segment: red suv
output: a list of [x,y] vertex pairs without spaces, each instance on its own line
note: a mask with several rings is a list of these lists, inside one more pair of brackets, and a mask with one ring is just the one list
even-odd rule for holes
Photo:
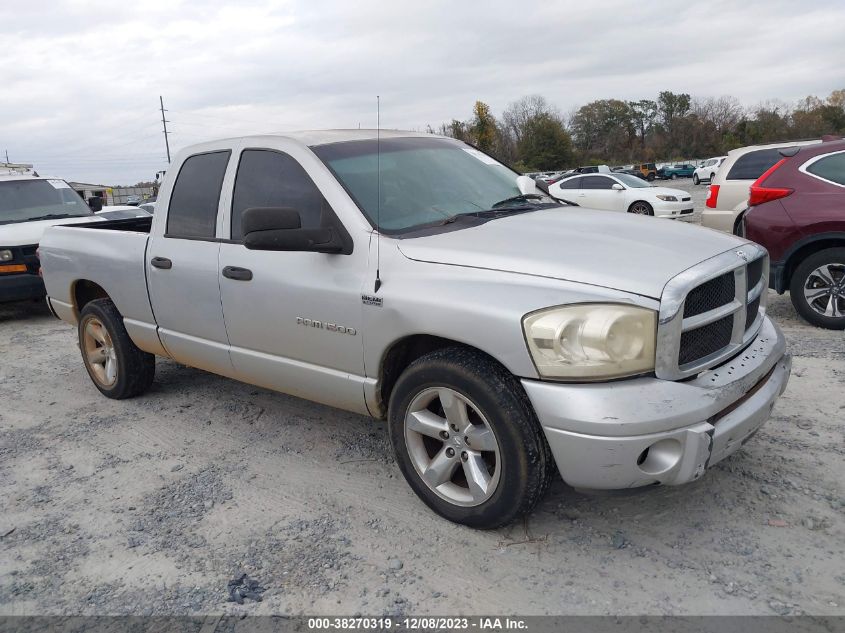
[[768,249],[771,260],[769,286],[782,295],[788,288],[794,308],[811,324],[830,329],[845,330],[845,140],[833,140],[814,145],[781,149],[782,158],[759,178],[750,188],[749,206],[737,231]]

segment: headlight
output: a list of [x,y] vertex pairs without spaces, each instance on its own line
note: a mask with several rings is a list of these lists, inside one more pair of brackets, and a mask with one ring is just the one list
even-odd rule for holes
[[618,304],[580,304],[543,310],[524,316],[523,327],[530,352],[541,378],[587,381],[623,377],[644,373],[655,369],[656,312],[644,308]]
[[675,202],[678,200],[676,196],[670,195],[659,194],[658,193],[657,198],[664,201],[668,201]]
[[11,250],[0,250],[0,261],[11,261],[13,258],[13,254]]

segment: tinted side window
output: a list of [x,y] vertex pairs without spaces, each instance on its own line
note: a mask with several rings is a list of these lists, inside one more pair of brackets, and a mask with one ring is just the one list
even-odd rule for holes
[[807,168],[808,172],[825,179],[845,186],[845,152],[841,153],[833,154],[820,159],[815,162]]
[[587,176],[582,179],[581,189],[590,189],[594,190],[599,189],[611,189],[614,182],[609,178],[602,176]]
[[561,189],[577,189],[581,186],[579,183],[584,179],[580,178],[571,178],[566,180],[560,184]]
[[235,182],[232,205],[231,238],[236,241],[242,238],[241,219],[244,210],[253,207],[288,207],[297,210],[300,214],[302,228],[320,228],[323,211],[329,212],[330,208],[322,194],[303,168],[293,157],[281,152],[269,150],[245,150],[241,157]]
[[759,177],[781,159],[780,148],[775,149],[769,149],[752,151],[738,158],[730,170],[726,178],[728,180],[755,180]]
[[170,236],[210,238],[214,238],[219,200],[223,179],[230,154],[229,150],[191,156],[185,161],[180,170],[170,198],[167,221],[166,234]]

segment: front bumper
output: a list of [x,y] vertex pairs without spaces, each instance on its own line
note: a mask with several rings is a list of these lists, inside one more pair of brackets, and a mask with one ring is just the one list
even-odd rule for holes
[[624,489],[657,483],[675,485],[698,479],[706,469],[734,452],[752,436],[769,417],[776,400],[785,390],[791,370],[791,356],[786,352],[784,336],[767,316],[757,337],[742,353],[720,366],[704,372],[692,380],[674,382],[651,378],[640,378],[607,383],[574,385],[526,380],[522,381],[542,426],[563,479],[573,487],[593,489]]
[[661,201],[653,203],[654,214],[656,217],[671,218],[678,218],[692,215],[694,211],[692,200],[673,202]]
[[42,278],[37,275],[26,273],[19,274],[4,274],[0,275],[0,303],[42,298],[46,295],[46,291]]

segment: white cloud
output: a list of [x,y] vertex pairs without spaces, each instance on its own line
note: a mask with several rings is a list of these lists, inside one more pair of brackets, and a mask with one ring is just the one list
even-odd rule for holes
[[382,95],[382,123],[387,127],[420,128],[456,117],[468,118],[473,101],[482,98],[498,113],[511,101],[527,93],[541,93],[565,112],[596,98],[653,98],[661,90],[685,91],[700,96],[734,95],[748,105],[772,98],[792,100],[845,87],[845,41],[840,35],[845,9],[841,2],[818,2],[797,11],[794,1],[716,1],[694,6],[614,0],[601,3],[497,2],[255,1],[249,2],[142,0],[129,2],[66,0],[43,4],[0,4],[0,152],[8,147],[11,159],[33,161],[43,171],[67,178],[114,184],[149,178],[165,164],[157,95],[164,95],[174,148],[214,137],[305,128],[374,126],[376,93]]

